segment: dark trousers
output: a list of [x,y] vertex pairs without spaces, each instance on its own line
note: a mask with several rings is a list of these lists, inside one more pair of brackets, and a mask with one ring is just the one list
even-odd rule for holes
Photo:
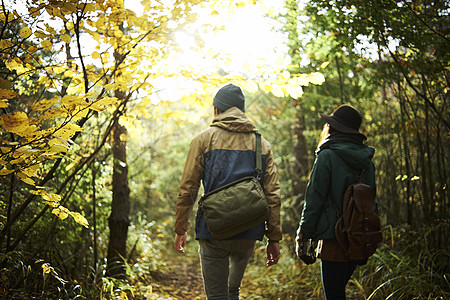
[[357,266],[360,262],[359,261],[341,262],[322,261],[321,262],[321,269],[323,286],[325,294],[326,300],[346,300],[345,292],[345,288],[348,282]]

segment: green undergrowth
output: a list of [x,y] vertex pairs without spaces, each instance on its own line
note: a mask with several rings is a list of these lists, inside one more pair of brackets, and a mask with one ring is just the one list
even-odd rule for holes
[[[367,264],[357,268],[346,289],[348,299],[358,300],[363,299],[371,300],[392,299],[406,300],[415,299],[450,299],[450,289],[449,270],[450,254],[448,250],[439,249],[435,251],[429,242],[432,234],[436,231],[442,232],[448,230],[446,222],[435,226],[428,226],[417,230],[413,230],[407,226],[395,228],[387,227],[384,233],[385,242],[369,260]],[[281,251],[282,257],[277,265],[269,268],[265,267],[265,243],[261,242],[257,244],[254,258],[247,269],[242,288],[242,296],[246,299],[324,299],[320,271],[320,259],[312,265],[307,265],[296,259],[293,252],[294,243],[288,236],[281,242]]]
[[[45,261],[33,259],[27,256],[25,252],[8,254],[8,263],[0,272],[2,287],[0,291],[0,299],[33,299],[190,299],[187,295],[194,295],[193,291],[202,291],[198,253],[198,245],[191,228],[188,237],[185,256],[178,253],[173,249],[173,219],[158,222],[140,222],[138,226],[131,226],[129,233],[129,254],[126,267],[127,279],[122,281],[105,276],[105,260],[99,261],[96,268],[84,278],[74,279],[64,275],[63,271]],[[357,300],[406,299],[450,299],[449,267],[450,257],[445,237],[448,232],[448,223],[442,222],[436,225],[413,229],[407,226],[401,226],[396,228],[386,227],[384,233],[384,242],[375,254],[371,257],[366,265],[357,268],[347,287],[348,299]],[[247,268],[242,284],[241,295],[243,299],[324,299],[320,270],[320,260],[311,265],[306,265],[295,257],[294,252],[295,242],[286,235],[281,243],[281,259],[277,265],[266,268],[266,241],[257,242],[254,255]],[[186,292],[180,291],[182,287],[187,288]],[[193,273],[197,274],[196,278],[190,277]],[[192,299],[202,299],[198,295]]]

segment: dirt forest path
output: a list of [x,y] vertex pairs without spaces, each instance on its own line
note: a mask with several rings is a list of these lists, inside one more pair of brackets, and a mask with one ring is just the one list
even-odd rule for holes
[[188,257],[184,259],[177,257],[171,257],[166,270],[153,276],[152,292],[155,297],[151,299],[165,299],[169,300],[182,299],[206,299],[203,288],[203,283],[200,268],[199,261]]

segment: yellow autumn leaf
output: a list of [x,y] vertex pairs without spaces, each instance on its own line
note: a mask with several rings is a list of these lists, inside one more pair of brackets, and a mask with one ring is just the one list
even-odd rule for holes
[[105,105],[106,106],[111,105],[116,103],[119,100],[115,97],[103,97],[95,101],[88,107],[96,111],[100,112],[106,109]]
[[99,59],[101,57],[99,53],[97,51],[93,51],[91,54],[91,57],[95,59]]
[[[76,121],[82,118],[86,117],[89,112],[89,109],[87,109],[84,107],[77,107],[77,110],[71,111],[71,115],[74,121]],[[84,104],[87,105],[88,103]]]
[[28,176],[29,177],[36,177],[38,176],[37,172],[39,169],[40,168],[38,164],[34,165],[32,165],[28,167],[21,170],[21,172]]
[[61,99],[63,106],[70,107],[74,105],[80,105],[84,107],[86,103],[83,97],[84,96],[65,96]]
[[63,6],[61,10],[65,13],[76,13],[77,11],[77,7],[73,4],[69,2],[63,2],[63,3],[62,7]]
[[20,178],[22,181],[30,185],[35,185],[35,184],[34,180],[28,177],[24,177],[26,178]]
[[33,45],[29,47],[28,50],[30,53],[33,53],[37,51],[39,49],[35,46]]
[[66,25],[67,29],[71,32],[74,33],[74,23],[72,22],[67,22]]
[[45,24],[47,32],[51,34],[51,35],[55,35],[56,34],[56,30],[52,27],[48,25],[50,24]]
[[329,65],[330,61],[326,61],[324,62],[320,65],[321,70],[322,69],[324,69]]
[[12,71],[17,71],[18,74],[26,72],[27,70],[23,65],[20,59],[20,58],[17,57],[13,59],[6,60],[5,64],[8,69]]
[[58,102],[59,98],[60,97],[54,97],[50,99],[44,99],[32,105],[32,107],[34,110],[41,111],[45,110],[52,106],[54,104]]
[[39,39],[43,39],[47,37],[47,36],[44,32],[40,30],[36,30],[34,33],[34,36]]
[[67,218],[69,214],[69,210],[66,208],[61,206],[57,206],[59,207],[53,209],[52,212],[54,214],[62,220],[66,219]]
[[105,107],[101,107],[99,106],[95,103],[94,103],[90,105],[90,109],[95,110],[93,111],[101,112],[105,110],[106,109]]
[[23,112],[16,112],[16,113],[12,115],[8,114],[3,116],[3,125],[7,131],[21,135],[28,128],[29,124],[29,122],[27,114]]
[[102,30],[100,29],[104,29],[104,26],[106,22],[106,18],[104,17],[99,17],[97,21],[96,22],[95,26],[99,29]]
[[269,84],[264,84],[263,89],[266,93],[269,93],[272,89],[273,87]]
[[100,99],[95,101],[96,104],[101,105],[109,105],[114,104],[119,100],[115,97],[103,97]]
[[55,208],[59,206],[59,203],[61,199],[61,196],[57,194],[48,192],[43,190],[35,191],[35,193],[39,194],[44,200],[48,200],[44,202],[44,203]]
[[0,108],[7,108],[8,106],[8,102],[5,100],[0,100]]
[[123,32],[119,29],[115,29],[114,32],[114,36],[118,38],[122,38],[123,36]]
[[109,90],[113,90],[117,88],[120,84],[115,82],[111,83],[109,83],[105,85],[104,86],[105,89]]
[[314,72],[309,75],[309,80],[312,84],[321,85],[324,81],[325,83],[325,78],[323,74],[318,72]]
[[75,133],[83,130],[81,127],[76,124],[70,123],[68,123],[61,128],[54,132],[53,136],[59,137],[64,140],[67,140],[75,135]]
[[20,36],[24,39],[28,38],[32,33],[31,29],[27,27],[25,27],[21,29],[20,32]]
[[60,74],[64,72],[65,72],[65,68],[58,66],[56,66],[52,68],[53,72],[56,74]]
[[47,75],[43,76],[40,76],[38,80],[37,81],[39,84],[46,85],[48,86],[52,84],[51,80],[50,79]]
[[198,17],[197,13],[190,13],[187,17],[186,21],[190,23],[191,22],[193,22],[198,19]]
[[14,47],[15,44],[8,40],[3,39],[1,40],[0,41],[0,49],[6,49],[12,47],[10,48]]
[[35,185],[35,184],[34,180],[30,178],[25,174],[21,172],[20,172],[16,174],[18,175],[17,176],[24,182],[30,185]]
[[65,152],[67,151],[69,147],[66,141],[65,141],[58,137],[55,138],[50,140],[48,143],[50,147],[48,151],[53,152]]
[[58,202],[61,200],[61,196],[57,194],[48,192],[44,190],[38,190],[34,191],[34,194],[41,195],[42,198],[51,202]]
[[3,176],[8,175],[14,172],[14,170],[5,169],[1,169],[0,172],[0,176]]
[[68,34],[64,34],[62,35],[61,36],[61,40],[68,44],[71,42],[71,38]]
[[75,222],[87,228],[89,227],[88,221],[87,220],[84,216],[77,212],[70,212],[70,215],[74,218]]
[[[13,153],[13,157],[17,157],[17,158],[10,160],[10,164],[13,165],[18,165],[25,161],[25,159],[26,157],[15,152]],[[20,175],[24,176],[23,174]]]
[[42,47],[43,47],[48,50],[51,50],[52,49],[52,45],[51,41],[47,40],[45,40],[41,42]]
[[43,272],[47,274],[51,272],[51,268],[49,264],[47,263],[46,263],[42,264],[42,266]]

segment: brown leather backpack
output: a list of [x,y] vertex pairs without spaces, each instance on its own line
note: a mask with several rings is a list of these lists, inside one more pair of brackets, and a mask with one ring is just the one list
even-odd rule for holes
[[335,226],[336,239],[343,249],[349,259],[356,260],[361,260],[369,258],[376,250],[379,245],[382,241],[382,229],[375,201],[374,193],[372,187],[361,182],[361,177],[364,171],[363,169],[354,182],[347,189],[344,195],[343,200],[342,211],[339,210],[333,197],[334,205],[338,213],[339,218]]

